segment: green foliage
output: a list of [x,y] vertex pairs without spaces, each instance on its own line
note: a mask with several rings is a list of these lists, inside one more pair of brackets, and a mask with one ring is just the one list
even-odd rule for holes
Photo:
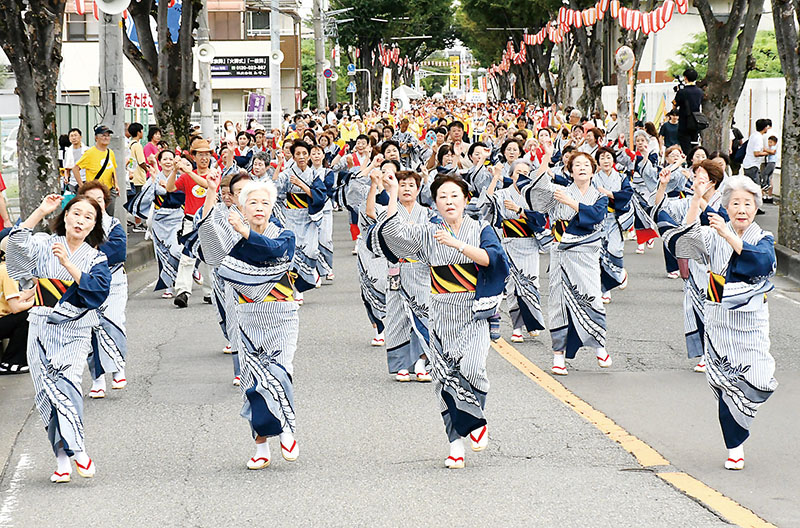
[[[755,69],[749,72],[748,78],[782,77],[783,74],[777,50],[777,45],[774,31],[759,31],[756,36],[752,51],[752,55],[755,60]],[[668,60],[668,73],[674,77],[679,77],[688,66],[693,67],[698,73],[700,79],[705,78],[708,67],[707,60],[708,52],[708,43],[707,36],[705,32],[694,34],[691,39],[682,46],[677,53],[678,61]],[[734,44],[727,63],[727,72],[729,78],[732,74],[738,46],[738,39]]]
[[[301,42],[301,89],[309,95],[303,101],[303,106],[309,105],[313,107],[317,105],[317,94],[315,60],[315,44],[313,39],[303,39]],[[349,82],[354,77],[349,77],[346,71],[347,61],[347,57],[342,57],[340,62],[341,66],[337,69],[334,68],[338,74],[338,79],[336,82],[337,94],[339,102],[350,99],[349,94],[346,94],[346,88]],[[326,56],[330,58],[330,42],[326,42]],[[328,81],[328,99],[330,99],[332,87],[332,83]]]

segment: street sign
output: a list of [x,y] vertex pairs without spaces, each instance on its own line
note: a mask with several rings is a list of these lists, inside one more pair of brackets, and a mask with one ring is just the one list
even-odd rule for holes
[[330,68],[326,68],[323,72],[323,76],[327,79],[329,79],[333,76],[333,72]]
[[346,93],[356,93],[357,90],[356,85],[354,81],[350,81],[346,89]]
[[353,63],[347,65],[347,74],[350,75],[355,75],[356,71],[356,67],[355,64],[351,64]]

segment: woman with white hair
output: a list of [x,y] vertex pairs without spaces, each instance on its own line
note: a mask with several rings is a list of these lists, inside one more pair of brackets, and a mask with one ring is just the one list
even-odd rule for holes
[[294,438],[295,424],[292,377],[293,371],[292,363],[298,339],[298,305],[293,296],[293,278],[290,272],[295,249],[295,235],[270,219],[277,195],[276,186],[271,182],[249,182],[239,193],[239,208],[228,211],[224,208],[215,207],[220,180],[218,173],[208,176],[209,187],[203,208],[203,218],[198,228],[204,261],[211,266],[218,266],[218,275],[224,283],[226,300],[235,299],[235,303],[225,302],[229,306],[235,306],[241,367],[241,386],[244,402],[241,415],[249,420],[257,451],[247,463],[249,469],[263,469],[271,463],[268,437],[279,436],[282,456],[289,462],[297,459],[298,447]]
[[532,169],[531,164],[527,161],[519,159],[513,162],[510,167],[510,177],[512,184],[505,188],[497,189],[499,183],[502,187],[503,167],[498,164],[493,167],[493,177],[487,189],[483,210],[489,222],[495,229],[509,258],[510,272],[506,280],[505,290],[512,327],[511,341],[519,343],[524,342],[523,329],[532,337],[537,337],[540,331],[545,329],[539,289],[539,253],[548,249],[553,237],[546,228],[548,218],[544,214],[530,210],[520,191],[520,186],[527,182]]
[[775,363],[769,352],[769,315],[766,293],[774,288],[768,279],[775,273],[776,262],[773,234],[763,230],[754,220],[762,201],[760,188],[747,177],[735,176],[726,179],[722,192],[722,203],[731,219],[727,222],[717,214],[708,214],[708,227],[701,226],[698,217],[705,208],[703,186],[695,194],[683,225],[665,232],[665,244],[679,258],[691,258],[706,264],[710,269],[705,305],[705,358],[707,379],[718,400],[719,419],[728,453],[725,469],[739,470],[744,468],[743,442],[748,438],[753,420],[759,407],[772,395],[778,384],[774,377]]

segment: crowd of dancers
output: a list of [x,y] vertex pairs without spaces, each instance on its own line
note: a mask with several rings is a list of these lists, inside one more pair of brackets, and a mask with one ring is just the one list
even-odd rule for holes
[[[359,116],[297,113],[289,127],[266,132],[255,123],[236,133],[228,126],[218,138],[193,137],[184,151],[163,148],[151,158],[149,179],[126,209],[147,226],[158,264],[157,290],[181,309],[189,305],[193,281],[204,286],[204,301],[212,304],[233,361],[234,385],[239,386],[256,449],[246,466],[255,470],[271,465],[269,437],[277,437],[283,459],[298,459],[293,382],[300,309],[306,293],[333,279],[333,212],[348,218],[366,320],[375,328],[371,346],[385,347],[389,373],[399,382],[432,382],[450,446],[445,467],[464,468],[466,443],[474,451],[483,451],[489,443],[485,405],[489,386],[485,363],[492,340],[501,339],[500,315],[508,311],[512,342],[524,342],[549,329],[552,345],[552,375],[564,376],[580,348],[588,349],[602,368],[612,367],[612,352],[606,348],[606,310],[613,290],[626,288],[629,278],[624,263],[624,240],[636,237],[638,254],[662,238],[667,277],[684,279],[685,345],[695,371],[704,372],[717,400],[729,470],[744,468],[743,446],[758,408],[777,387],[770,348],[767,294],[775,267],[774,238],[754,221],[762,202],[761,189],[747,177],[732,175],[723,155],[711,155],[701,146],[685,154],[678,145],[662,149],[643,126],[629,146],[623,136],[606,139],[602,121],[520,102],[481,105],[423,100],[407,111],[371,111]],[[126,238],[122,225],[104,211],[111,197],[105,185],[91,180],[62,209],[62,197],[49,195],[29,218],[11,230],[7,250],[7,272],[34,293],[27,353],[39,411],[58,462],[51,481],[69,482],[73,457],[80,477],[93,477],[97,467],[85,450],[81,380],[86,363],[93,379],[90,398],[104,398],[108,372],[114,389],[125,388],[127,282],[124,269]],[[549,254],[547,310],[540,290],[540,256]],[[52,234],[34,233],[34,228],[53,212]]]

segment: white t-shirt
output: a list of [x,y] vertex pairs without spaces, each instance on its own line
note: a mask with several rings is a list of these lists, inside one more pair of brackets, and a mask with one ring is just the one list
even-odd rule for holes
[[754,152],[762,151],[764,146],[764,138],[762,134],[758,132],[754,132],[749,138],[744,158],[742,164],[743,169],[755,167],[760,167],[762,160],[754,155]]
[[[80,148],[76,149],[71,145],[65,149],[64,154],[63,167],[66,169],[70,169],[70,173],[69,184],[75,186],[77,182],[72,174],[71,170],[84,153],[91,147],[82,143]],[[84,168],[79,171],[84,182],[86,177]]]

